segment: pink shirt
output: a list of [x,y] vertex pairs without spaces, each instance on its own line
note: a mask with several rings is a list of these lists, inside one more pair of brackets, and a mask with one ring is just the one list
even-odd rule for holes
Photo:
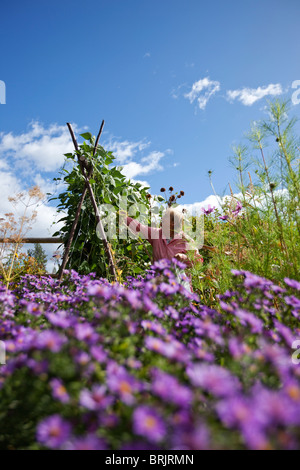
[[[168,243],[162,232],[162,228],[157,228],[149,227],[140,223],[128,216],[126,221],[128,226],[133,233],[140,233],[142,237],[148,240],[152,246],[153,250],[153,261],[157,261],[165,258],[170,260],[175,257],[175,255],[179,253],[186,254],[188,250],[192,250],[190,249],[188,241],[184,237],[183,231],[181,232],[172,239]],[[203,261],[198,252],[198,250],[195,250],[199,257],[199,261]]]

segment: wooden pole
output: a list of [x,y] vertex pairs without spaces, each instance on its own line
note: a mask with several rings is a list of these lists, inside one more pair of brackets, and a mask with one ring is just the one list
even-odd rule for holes
[[[83,175],[85,179],[85,188],[89,193],[90,198],[93,206],[96,218],[100,233],[109,262],[109,267],[115,281],[117,281],[117,276],[113,258],[103,227],[101,219],[95,198],[92,188],[89,182],[89,175],[92,169],[88,169],[86,163],[80,159],[79,150],[78,146],[71,124],[67,123],[68,128],[78,157],[78,161]],[[103,122],[97,137],[96,143],[94,148],[93,155],[95,155],[96,149],[103,127]],[[74,220],[72,228],[74,224],[74,232],[77,225],[81,208],[80,206],[80,211],[77,207],[76,215],[78,211],[78,218]],[[63,270],[61,268],[60,278],[61,280]],[[81,207],[83,202],[84,198],[82,198]],[[71,242],[69,248],[70,250]],[[74,236],[74,233],[71,235]]]
[[26,238],[17,239],[13,238],[0,238],[0,243],[19,243],[19,242],[23,244],[38,243],[43,244],[54,244],[63,243],[63,239],[61,238],[52,237],[48,238],[38,237],[28,237]]

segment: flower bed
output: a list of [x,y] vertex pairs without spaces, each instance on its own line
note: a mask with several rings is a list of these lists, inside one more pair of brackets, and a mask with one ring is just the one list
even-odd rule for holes
[[300,447],[300,370],[293,345],[294,340],[300,339],[299,321],[300,307],[300,282],[285,279],[285,287],[280,287],[265,279],[245,271],[234,271],[236,289],[220,297],[219,311],[200,304],[198,298],[176,282],[174,264],[163,261],[154,264],[145,277],[129,278],[126,285],[110,284],[105,279],[95,280],[94,275],[80,276],[74,271],[67,272],[61,284],[49,277],[24,276],[16,290],[10,292],[1,287],[0,340],[6,343],[7,364],[0,366],[0,449],[180,449],[295,449]]

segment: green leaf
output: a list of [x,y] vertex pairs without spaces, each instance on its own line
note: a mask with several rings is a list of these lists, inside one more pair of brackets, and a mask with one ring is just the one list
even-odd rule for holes
[[144,271],[143,269],[137,266],[133,268],[134,273],[137,274],[143,273]]
[[88,132],[85,133],[79,135],[81,136],[81,137],[86,140],[90,140],[88,141],[92,140],[92,134]]
[[90,184],[95,184],[96,182],[92,177],[89,181]]

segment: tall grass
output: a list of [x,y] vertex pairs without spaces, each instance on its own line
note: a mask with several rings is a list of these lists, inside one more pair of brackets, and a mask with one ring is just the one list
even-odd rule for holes
[[7,290],[12,282],[16,282],[19,277],[30,270],[35,269],[35,266],[30,257],[28,259],[22,254],[19,262],[20,251],[23,245],[22,240],[31,228],[37,216],[37,212],[34,208],[38,203],[44,199],[44,195],[37,185],[27,191],[21,192],[14,196],[7,198],[14,208],[14,212],[6,213],[0,220],[0,235],[3,241],[0,245],[0,275]]
[[204,265],[192,271],[194,286],[205,301],[215,303],[217,294],[231,287],[231,269],[244,269],[281,283],[285,277],[300,279],[300,252],[299,248],[300,234],[300,160],[299,139],[295,131],[296,118],[289,118],[290,111],[289,103],[277,100],[268,104],[268,119],[252,124],[251,129],[247,136],[248,144],[235,147],[233,156],[230,160],[237,172],[237,179],[234,192],[229,184],[231,192],[230,196],[221,198],[221,208],[205,216],[205,245],[212,248],[208,251],[203,249]]

